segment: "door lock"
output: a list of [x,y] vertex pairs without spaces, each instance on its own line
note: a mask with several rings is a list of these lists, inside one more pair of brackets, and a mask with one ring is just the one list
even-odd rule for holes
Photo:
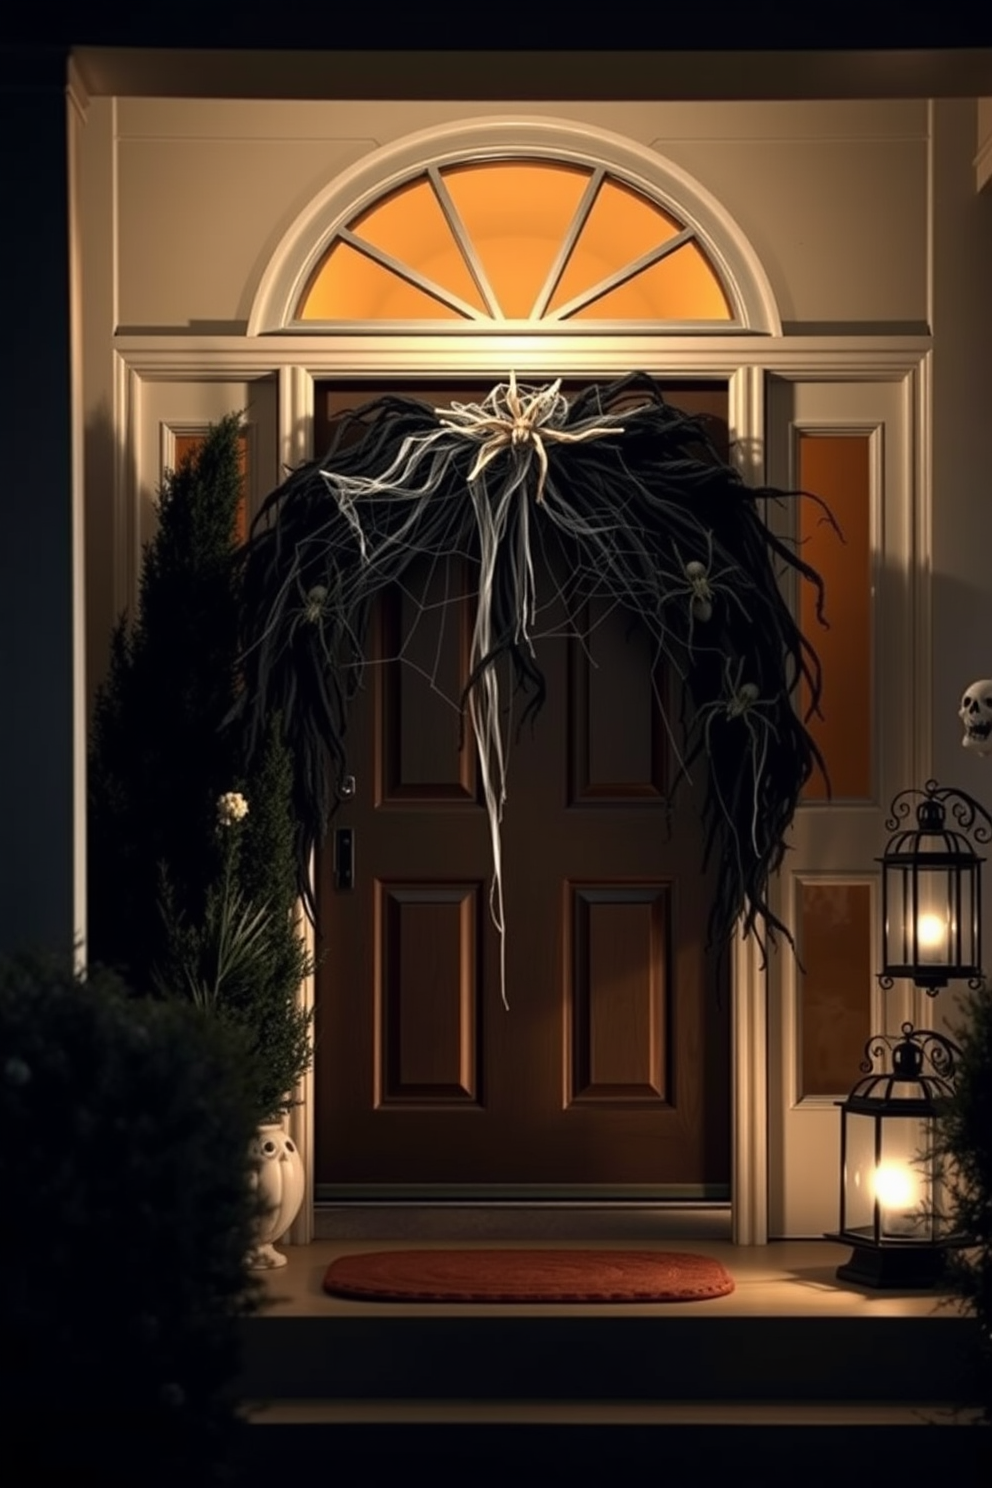
[[335,887],[339,890],[346,891],[354,889],[355,847],[354,840],[355,836],[354,829],[347,827],[343,827],[335,829],[334,846],[334,863]]

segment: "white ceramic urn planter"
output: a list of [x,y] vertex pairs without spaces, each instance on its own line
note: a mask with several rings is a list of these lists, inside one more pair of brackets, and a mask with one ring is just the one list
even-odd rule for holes
[[251,1269],[269,1269],[284,1266],[288,1258],[274,1248],[274,1243],[286,1233],[299,1212],[304,1194],[305,1180],[302,1159],[295,1143],[278,1123],[262,1125],[252,1145],[253,1182],[260,1192],[266,1210],[258,1221],[257,1238],[247,1260]]

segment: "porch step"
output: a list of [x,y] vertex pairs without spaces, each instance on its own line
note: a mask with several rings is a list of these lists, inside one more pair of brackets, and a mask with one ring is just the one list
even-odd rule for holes
[[248,1402],[246,1408],[253,1425],[264,1427],[297,1426],[475,1426],[679,1426],[852,1426],[865,1427],[962,1426],[974,1424],[979,1412],[977,1406],[954,1411],[941,1402],[930,1401],[911,1406],[890,1403],[813,1405],[784,1402],[726,1402],[688,1401],[677,1404],[633,1404],[617,1402],[435,1401],[345,1401],[301,1400],[276,1403]]
[[257,1400],[476,1401],[782,1402],[818,1404],[893,1401],[908,1405],[935,1401],[958,1406],[976,1400],[974,1333],[968,1319],[958,1316],[762,1316],[661,1312],[639,1315],[540,1311],[485,1313],[466,1308],[447,1315],[259,1316],[246,1323],[241,1398]]
[[633,1488],[645,1482],[664,1483],[665,1488],[705,1488],[718,1481],[759,1483],[765,1488],[833,1488],[871,1471],[872,1480],[885,1485],[931,1480],[953,1482],[956,1488],[986,1488],[990,1478],[990,1433],[933,1401],[920,1406],[707,1402],[637,1407],[618,1403],[411,1401],[289,1401],[257,1411],[248,1435],[237,1488],[266,1488],[292,1474],[314,1484],[393,1488],[399,1482],[431,1484],[431,1488],[544,1488],[560,1482]]
[[975,1424],[980,1387],[974,1323],[934,1294],[875,1294],[837,1283],[836,1269],[848,1252],[827,1242],[780,1242],[766,1247],[738,1248],[703,1239],[691,1247],[720,1258],[735,1275],[736,1292],[715,1301],[652,1306],[509,1306],[364,1303],[325,1296],[320,1285],[329,1259],[364,1243],[320,1242],[288,1252],[291,1264],[268,1279],[271,1307],[246,1322],[240,1398],[253,1406],[238,1488],[257,1488],[305,1471],[310,1483],[359,1488],[402,1481],[438,1488],[548,1488],[559,1482],[621,1488],[656,1482],[667,1488],[708,1488],[722,1476],[768,1488],[826,1488],[867,1475],[883,1486],[933,1477],[961,1488],[992,1484],[992,1432]]

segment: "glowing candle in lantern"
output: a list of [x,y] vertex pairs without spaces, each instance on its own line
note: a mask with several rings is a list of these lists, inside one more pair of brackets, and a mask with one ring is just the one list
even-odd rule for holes
[[889,1236],[910,1236],[919,1232],[921,1223],[921,1216],[919,1212],[920,1186],[916,1176],[907,1164],[888,1161],[874,1170],[874,1191],[880,1207],[882,1234]]
[[923,912],[917,918],[917,946],[921,961],[943,962],[947,959],[949,939],[949,925],[946,917],[932,912]]

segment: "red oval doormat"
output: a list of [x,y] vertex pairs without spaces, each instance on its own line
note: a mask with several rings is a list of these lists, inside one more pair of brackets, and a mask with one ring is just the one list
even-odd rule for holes
[[725,1296],[734,1290],[734,1280],[720,1263],[712,1258],[688,1253],[615,1250],[541,1249],[426,1249],[366,1253],[342,1256],[330,1264],[324,1278],[324,1290],[331,1294],[367,1300],[455,1302],[492,1302],[591,1303],[692,1301]]

